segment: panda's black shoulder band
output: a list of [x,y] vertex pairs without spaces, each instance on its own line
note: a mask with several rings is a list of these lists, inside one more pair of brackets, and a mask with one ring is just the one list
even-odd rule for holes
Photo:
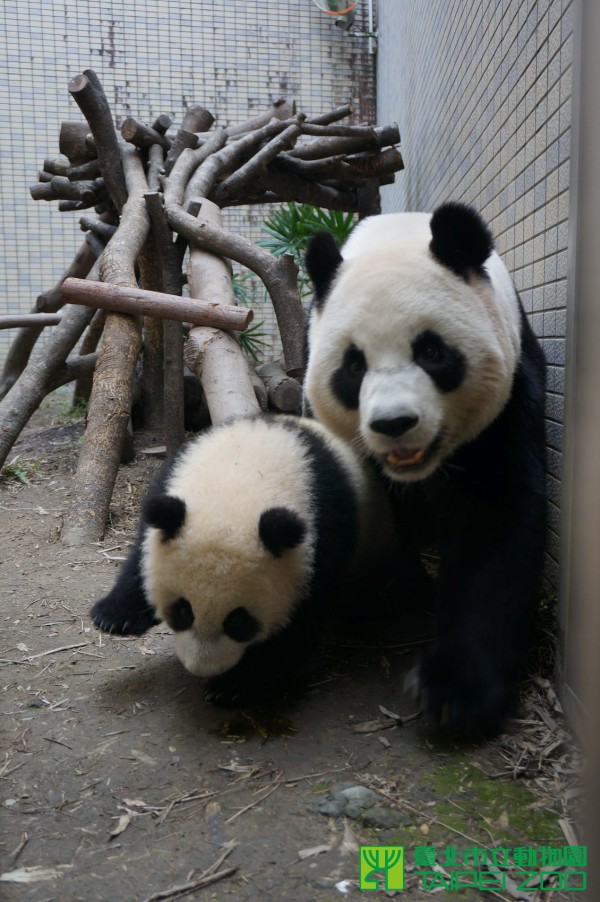
[[477,211],[466,205],[456,202],[449,202],[437,208],[432,215],[430,226],[432,235],[430,250],[438,261],[466,280],[474,273],[485,277],[483,265],[494,249],[493,237],[488,227]]

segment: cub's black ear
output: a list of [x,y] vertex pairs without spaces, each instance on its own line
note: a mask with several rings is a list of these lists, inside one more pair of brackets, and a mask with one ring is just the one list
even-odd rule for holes
[[161,530],[165,541],[175,537],[185,521],[186,513],[186,506],[184,501],[179,498],[164,493],[148,497],[143,504],[142,513],[143,518],[149,525]]
[[494,245],[492,234],[481,216],[472,208],[461,203],[451,202],[438,207],[432,215],[430,226],[432,234],[430,250],[439,262],[450,269],[466,281],[474,273],[485,276],[483,264],[493,251]]
[[313,283],[315,291],[315,306],[319,309],[323,305],[339,266],[343,259],[341,254],[331,233],[326,231],[316,232],[310,242],[305,257],[305,263],[307,271]]
[[301,543],[306,533],[306,525],[302,518],[295,512],[285,507],[274,507],[266,510],[262,513],[259,522],[259,537],[267,549],[276,557],[280,557],[284,551],[295,547]]

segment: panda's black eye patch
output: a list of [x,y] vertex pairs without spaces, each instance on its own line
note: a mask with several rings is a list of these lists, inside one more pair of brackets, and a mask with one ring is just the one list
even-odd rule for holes
[[447,392],[458,388],[463,381],[466,371],[466,361],[464,355],[457,349],[446,344],[439,334],[431,330],[425,330],[412,342],[413,359],[431,378],[440,391]]
[[223,630],[230,638],[240,642],[248,641],[254,637],[259,630],[259,624],[255,617],[244,607],[240,606],[231,611],[225,618],[223,622]]
[[182,597],[172,604],[166,614],[165,618],[170,627],[175,631],[184,631],[191,628],[195,618],[192,608],[188,600]]
[[360,389],[363,378],[367,370],[367,363],[364,353],[354,345],[350,345],[345,351],[341,365],[334,373],[331,380],[331,387],[334,395],[344,406],[350,409],[358,409]]

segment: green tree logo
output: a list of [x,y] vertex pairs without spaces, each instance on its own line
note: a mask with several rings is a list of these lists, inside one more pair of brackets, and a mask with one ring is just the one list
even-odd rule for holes
[[375,890],[379,889],[392,890],[402,890],[404,886],[404,852],[403,847],[393,846],[388,847],[382,846],[360,846],[360,860],[359,889],[364,890]]

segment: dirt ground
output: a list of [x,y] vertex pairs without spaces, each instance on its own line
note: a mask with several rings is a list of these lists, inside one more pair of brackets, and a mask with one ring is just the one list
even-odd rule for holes
[[[63,394],[38,413],[13,451],[29,482],[22,484],[15,475],[0,479],[1,705],[0,898],[12,902],[126,902],[177,898],[174,886],[196,884],[187,899],[359,899],[359,844],[405,847],[405,891],[379,890],[383,897],[422,899],[435,895],[422,887],[424,869],[441,899],[578,899],[582,894],[547,889],[565,874],[517,890],[524,874],[510,861],[492,891],[494,872],[476,865],[487,889],[451,890],[449,874],[467,857],[506,848],[535,848],[539,870],[543,848],[577,844],[575,805],[579,764],[549,681],[551,662],[546,659],[524,694],[522,717],[496,742],[464,747],[442,739],[418,712],[417,702],[401,688],[428,631],[426,615],[413,624],[363,626],[329,646],[322,673],[300,699],[276,711],[229,712],[204,702],[201,683],[185,672],[175,656],[170,634],[162,625],[138,640],[100,636],[87,617],[91,604],[109,589],[134,533],[139,503],[149,479],[161,460],[142,452],[121,470],[103,543],[70,549],[59,540],[72,500],[72,479],[83,426],[63,416],[68,396]],[[142,450],[149,439],[142,435],[135,442]],[[428,855],[437,848],[437,871]]]

